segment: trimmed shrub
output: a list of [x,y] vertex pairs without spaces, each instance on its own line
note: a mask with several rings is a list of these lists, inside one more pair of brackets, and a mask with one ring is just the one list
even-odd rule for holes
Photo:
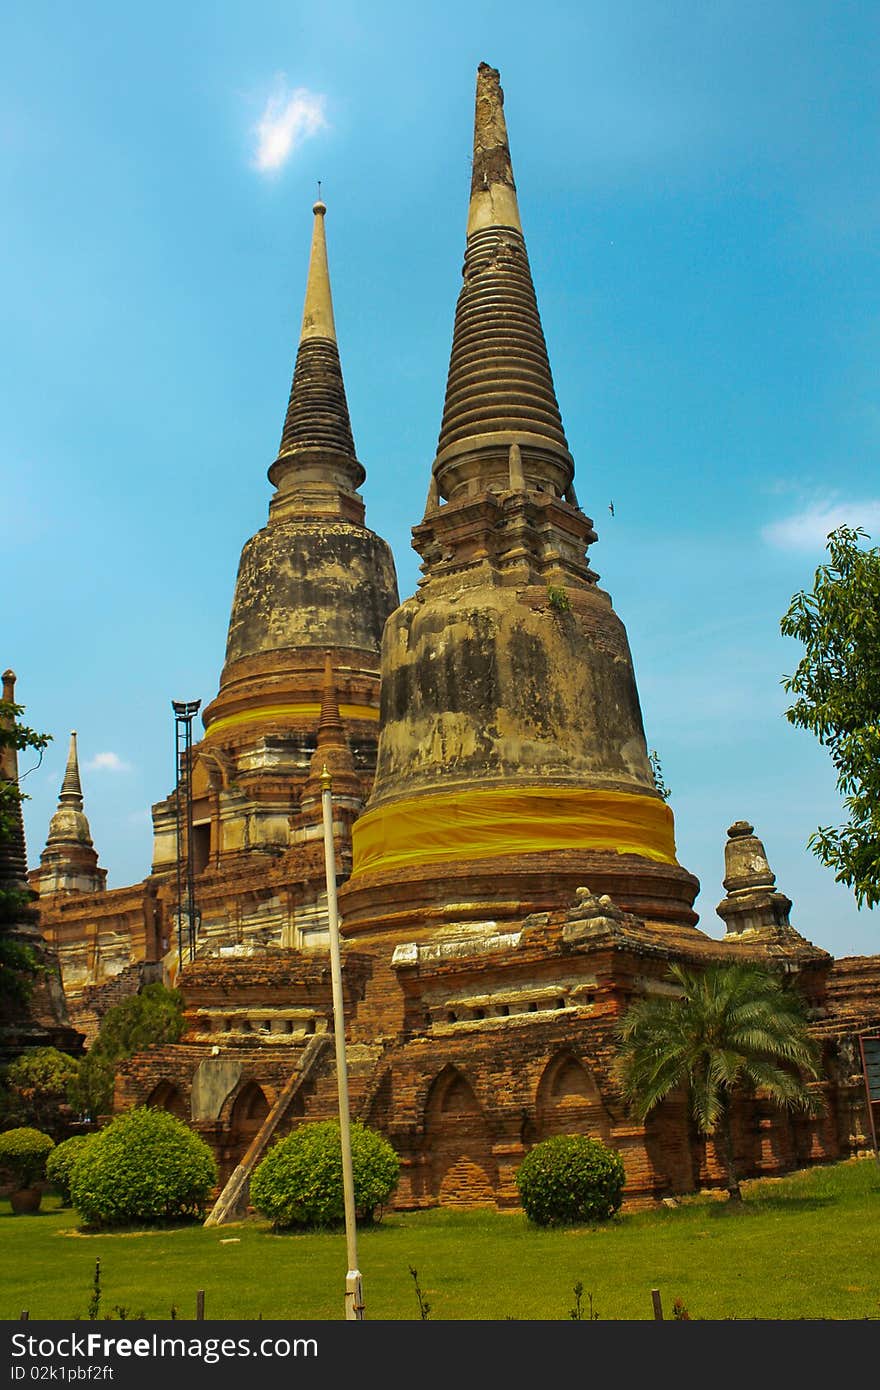
[[529,1220],[539,1225],[594,1223],[610,1219],[620,1208],[625,1180],[625,1171],[621,1155],[597,1139],[578,1135],[552,1137],[535,1145],[524,1158],[516,1174],[516,1182],[524,1210]]
[[207,1144],[183,1123],[169,1113],[141,1106],[123,1114],[88,1139],[88,1146],[72,1165],[70,1181],[71,1201],[85,1224],[98,1227],[169,1222],[199,1216],[217,1180],[216,1162]]
[[54,1142],[50,1135],[31,1127],[18,1127],[0,1133],[0,1168],[8,1171],[21,1188],[34,1187],[44,1176],[48,1154],[54,1147]]
[[96,1135],[80,1134],[58,1143],[48,1156],[46,1163],[46,1178],[60,1197],[64,1205],[69,1205],[71,1200],[70,1186],[73,1166],[80,1158],[85,1148]]
[[[340,1128],[337,1120],[306,1124],[275,1144],[254,1172],[250,1187],[250,1200],[258,1211],[272,1221],[276,1230],[299,1226],[325,1227],[339,1225],[344,1219],[344,1196]],[[400,1164],[394,1149],[382,1135],[356,1121],[351,1125],[351,1143],[356,1217],[360,1222],[376,1221],[398,1183]]]

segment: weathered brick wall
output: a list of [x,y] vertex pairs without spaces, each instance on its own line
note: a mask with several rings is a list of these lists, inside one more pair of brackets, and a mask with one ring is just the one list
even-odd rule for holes
[[[618,1020],[632,998],[661,985],[671,959],[712,959],[724,945],[688,932],[610,936],[573,946],[562,941],[559,921],[546,914],[531,922],[515,944],[481,951],[465,944],[444,954],[411,952],[401,965],[391,965],[398,936],[377,934],[367,950],[346,947],[344,961],[349,1089],[352,1114],[386,1133],[402,1160],[402,1174],[395,1206],[519,1204],[514,1175],[528,1147],[553,1133],[593,1133],[621,1151],[627,1172],[626,1201],[634,1205],[722,1183],[724,1168],[713,1142],[696,1134],[683,1097],[669,1097],[642,1125],[632,1121],[614,1080]],[[307,1003],[333,1024],[329,956],[275,949],[237,960],[198,960],[183,971],[188,1031],[181,1045],[149,1050],[121,1067],[117,1086],[117,1106],[156,1100],[190,1111],[194,1073],[212,1051],[204,1019],[213,1010],[286,1007]],[[828,994],[833,1004],[812,1026],[826,1044],[825,1114],[815,1120],[785,1117],[761,1101],[741,1100],[734,1112],[734,1147],[741,1176],[770,1174],[856,1152],[865,1146],[865,1116],[845,1045],[850,1018],[840,1001],[860,997],[860,969],[846,968]],[[295,1067],[301,1040],[224,1035],[217,1051],[241,1064],[241,1075],[215,1120],[197,1124],[217,1155],[223,1176],[229,1173]],[[306,1121],[337,1117],[339,1094],[331,1051],[303,1089],[278,1133]],[[437,937],[424,930],[418,939],[429,946]],[[822,994],[818,977],[809,988],[817,1000]]]

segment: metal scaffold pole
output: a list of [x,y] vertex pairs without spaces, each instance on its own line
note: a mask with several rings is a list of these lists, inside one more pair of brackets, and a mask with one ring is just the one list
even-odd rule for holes
[[322,806],[330,943],[332,988],[338,1093],[343,1175],[344,1208],[348,1266],[345,1289],[345,1318],[349,1320],[364,1320],[362,1276],[358,1266],[355,1207],[348,1090],[339,929],[336,884],[336,864],[334,847],[331,778],[325,765],[322,772]]
[[187,702],[171,701],[175,719],[175,784],[178,970],[182,967],[184,956],[183,924],[185,883],[188,958],[193,961],[195,955],[196,913],[193,843],[192,757],[192,719],[200,707],[201,700]]

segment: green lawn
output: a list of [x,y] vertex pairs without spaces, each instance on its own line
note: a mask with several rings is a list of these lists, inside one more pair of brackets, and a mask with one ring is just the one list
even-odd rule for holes
[[[880,1316],[880,1167],[872,1158],[744,1185],[745,1201],[740,1209],[711,1198],[692,1198],[676,1208],[624,1215],[601,1227],[547,1230],[531,1227],[521,1213],[433,1211],[388,1215],[379,1226],[358,1233],[367,1320],[419,1319],[411,1266],[416,1268],[431,1320],[567,1320],[578,1281],[601,1320],[651,1319],[651,1288],[660,1289],[667,1318],[678,1296],[694,1319],[874,1318]],[[25,1308],[33,1319],[73,1319],[87,1316],[96,1259],[101,1259],[102,1317],[120,1305],[133,1316],[194,1318],[197,1290],[205,1289],[207,1319],[339,1319],[342,1315],[346,1254],[344,1233],[276,1235],[259,1219],[220,1228],[194,1227],[97,1235],[79,1233],[75,1213],[48,1196],[38,1216],[13,1216],[6,1200],[0,1204],[0,1319],[16,1319]]]

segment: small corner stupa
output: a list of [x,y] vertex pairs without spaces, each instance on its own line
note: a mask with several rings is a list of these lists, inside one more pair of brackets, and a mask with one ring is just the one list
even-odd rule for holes
[[98,866],[98,856],[93,844],[89,823],[85,813],[78,759],[76,730],[70,733],[69,751],[57,809],[50,822],[46,844],[40,858],[40,867],[30,877],[40,896],[69,893],[93,893],[106,891],[107,870]]
[[776,887],[776,876],[771,868],[763,842],[755,833],[753,824],[745,820],[738,820],[730,825],[724,851],[725,875],[723,882],[725,897],[717,904],[716,911],[726,927],[725,944],[730,946],[761,947],[769,956],[785,954],[792,963],[807,960],[830,962],[830,955],[807,940],[789,921],[793,901]]

